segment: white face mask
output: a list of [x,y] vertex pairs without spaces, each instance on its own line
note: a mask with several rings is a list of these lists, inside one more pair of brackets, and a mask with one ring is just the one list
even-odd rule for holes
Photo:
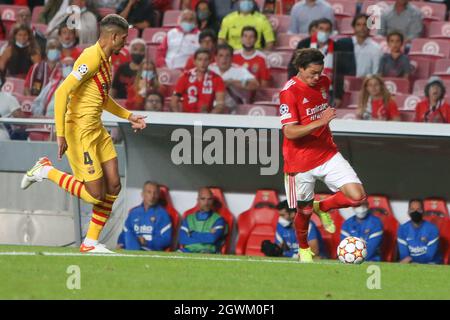
[[365,205],[364,205],[354,208],[353,209],[357,218],[362,219],[363,219],[367,216],[368,212],[368,207]]
[[282,217],[279,217],[278,222],[281,226],[287,228],[285,227],[289,227],[292,223],[293,222],[289,221]]

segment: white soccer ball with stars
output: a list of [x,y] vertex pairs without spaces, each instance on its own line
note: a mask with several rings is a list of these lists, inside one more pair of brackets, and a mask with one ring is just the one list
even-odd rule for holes
[[361,264],[366,259],[367,253],[366,242],[360,238],[349,236],[342,240],[337,248],[337,256],[339,260],[343,263],[348,264]]

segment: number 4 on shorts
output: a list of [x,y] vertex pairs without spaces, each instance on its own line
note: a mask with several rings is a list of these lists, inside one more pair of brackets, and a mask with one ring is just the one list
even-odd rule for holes
[[92,165],[93,163],[93,162],[88,152],[84,152],[84,164],[87,165]]

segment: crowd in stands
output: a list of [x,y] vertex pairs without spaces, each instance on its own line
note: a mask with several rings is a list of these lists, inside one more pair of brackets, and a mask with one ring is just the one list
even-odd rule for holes
[[[408,206],[409,220],[399,226],[391,212],[381,212],[387,208],[378,208],[380,200],[367,201],[359,207],[352,208],[353,214],[341,223],[337,222],[343,220],[339,213],[333,213],[337,231],[333,234],[326,233],[318,218],[313,215],[308,232],[308,243],[315,255],[315,259],[329,259],[335,257],[337,243],[347,237],[352,236],[363,239],[367,246],[367,261],[387,261],[405,263],[419,263],[436,264],[449,263],[450,253],[449,247],[448,212],[435,212],[437,205],[433,204],[426,211],[422,199],[411,199]],[[164,191],[165,195],[161,196],[161,186],[154,182],[149,181],[144,184],[142,192],[142,203],[130,210],[117,243],[117,248],[128,250],[178,251],[189,253],[207,253],[212,254],[231,253],[227,239],[232,232],[233,226],[225,220],[226,215],[218,209],[226,205],[211,189],[206,187],[198,189],[197,205],[184,213],[181,223],[178,222],[178,214],[168,200],[168,190]],[[297,210],[288,208],[288,201],[274,202],[266,196],[262,196],[263,201],[254,203],[251,210],[242,213],[238,219],[237,227],[239,231],[236,250],[237,254],[259,255],[298,258],[298,244],[293,222]],[[256,225],[249,226],[248,220],[242,218],[250,212],[258,216],[260,226]],[[256,233],[256,249],[252,252],[244,248],[251,247],[249,237],[253,229]],[[329,244],[329,237],[334,237],[336,241]],[[391,230],[392,221],[398,226]],[[275,192],[263,189],[262,192]],[[389,257],[387,251],[393,252]]]
[[[298,74],[291,62],[295,54],[295,49],[318,48],[325,56],[324,73],[332,79],[330,104],[340,109],[340,117],[352,119],[450,123],[450,99],[445,92],[450,80],[450,52],[448,12],[448,1],[413,1],[401,0],[381,2],[354,0],[313,0],[295,1],[231,0],[170,1],[128,0],[74,0],[40,1],[12,0],[0,2],[0,70],[4,91],[19,103],[25,116],[52,117],[54,88],[68,74],[62,71],[72,63],[67,57],[76,60],[84,48],[94,44],[98,37],[98,22],[107,13],[117,13],[126,18],[131,25],[128,46],[112,59],[114,75],[111,95],[130,110],[252,114],[251,109],[239,107],[251,104],[261,106],[266,110],[278,108],[277,94],[289,78]],[[10,131],[13,136],[27,138],[27,134],[15,134],[14,125]],[[30,107],[29,101],[38,98]]]

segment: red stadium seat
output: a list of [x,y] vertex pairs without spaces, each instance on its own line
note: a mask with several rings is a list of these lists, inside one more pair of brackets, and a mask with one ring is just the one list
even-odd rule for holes
[[138,38],[139,34],[139,30],[135,28],[130,28],[132,29],[128,29],[128,35],[127,42],[128,44],[132,42],[131,41],[137,38]]
[[274,69],[278,69],[287,70],[290,61],[292,57],[292,53],[290,52],[284,52],[282,51],[278,52],[274,51],[276,52],[267,52],[267,58],[266,58],[269,68]]
[[356,91],[360,91],[362,83],[363,82],[362,79],[354,76],[350,76],[346,75],[345,77],[344,75],[344,90],[345,92]]
[[344,17],[342,18],[337,20],[337,29],[341,35],[352,35],[355,33],[351,24],[353,19],[352,17]]
[[273,106],[264,105],[248,104],[242,104],[237,106],[236,110],[236,114],[240,115],[259,116],[278,116],[278,108]]
[[401,121],[406,122],[414,122],[415,118],[415,111],[413,110],[399,110],[400,112],[400,117]]
[[411,49],[408,56],[417,56],[432,57],[436,59],[443,58],[450,58],[450,42],[445,40],[439,39],[429,39],[420,38],[412,40]]
[[36,97],[34,96],[26,96],[22,94],[20,94],[14,93],[14,95],[17,99],[21,106],[21,111],[27,116],[32,116],[32,104]]
[[175,84],[182,73],[183,72],[177,69],[159,68],[161,69],[157,69],[158,75],[158,79],[161,84],[167,85],[171,85]]
[[394,1],[385,1],[365,0],[367,1],[363,1],[363,4],[361,9],[361,13],[365,13],[369,15],[377,14],[375,5],[379,8],[381,9],[380,15],[390,8],[390,6],[394,4]]
[[344,108],[348,108],[349,105],[353,105],[358,104],[359,96],[359,91],[346,91],[348,92],[344,92],[344,94],[342,98],[342,105]]
[[437,198],[429,198],[424,200],[424,219],[435,224],[439,230],[439,246],[442,253],[443,259],[444,264],[450,264],[450,221],[448,209],[445,200]]
[[[227,224],[228,228],[228,232],[226,237],[224,246],[222,248],[222,253],[224,254],[230,252],[231,244],[231,237],[233,230],[234,219],[233,215],[227,207],[223,192],[220,188],[214,187],[210,187],[211,192],[213,193],[214,199],[214,208],[224,219]],[[183,213],[183,220],[189,215],[194,213],[199,210],[197,205]]]
[[380,218],[383,224],[383,239],[381,247],[382,256],[382,260],[390,262],[396,261],[397,257],[397,235],[398,223],[393,214],[390,204],[389,199],[385,196],[377,195],[367,196],[369,207],[372,210],[373,214]]
[[153,45],[149,45],[148,47],[147,45],[147,56],[153,61],[155,61],[157,53],[158,46]]
[[434,64],[434,58],[410,56],[410,63],[412,67],[412,71],[410,77],[411,81],[414,81],[420,79],[424,79],[428,78],[431,74],[432,67]]
[[384,80],[386,88],[388,89],[391,94],[403,93],[406,94],[410,92],[410,81],[404,78],[401,78],[385,77]]
[[52,126],[50,125],[33,125],[24,130],[29,134],[28,136],[28,140],[31,141],[51,141],[53,130]]
[[167,10],[164,14],[162,27],[174,27],[178,26],[178,21],[182,11],[180,10]]
[[354,0],[328,0],[328,3],[332,6],[334,13],[337,19],[339,16],[348,17],[353,17],[356,13],[356,1]]
[[428,2],[414,1],[413,4],[414,5],[420,9],[423,15],[424,19],[425,20],[429,20],[433,21],[435,20],[444,21],[447,8],[446,10],[446,5],[444,4],[432,3]]
[[272,69],[270,72],[271,74],[271,86],[275,88],[278,88],[278,91],[280,91],[280,89],[284,87],[284,86],[288,80],[287,70],[276,69]]
[[275,50],[284,50],[291,51],[296,49],[297,47],[298,42],[307,37],[309,36],[305,34],[293,34],[281,33],[277,35],[276,39]]
[[171,219],[172,225],[172,243],[171,248],[172,250],[176,249],[177,241],[177,233],[180,222],[180,217],[178,211],[174,208],[172,200],[169,191],[168,187],[164,185],[160,185],[160,199],[162,203],[162,204],[166,209],[168,212]]
[[439,59],[441,60],[437,60],[434,65],[434,70],[433,74],[438,76],[442,78],[443,79],[450,79],[450,59]]
[[7,21],[12,22],[16,22],[17,15],[20,10],[25,8],[26,10],[27,6],[15,5],[0,5],[1,19],[3,22]]
[[379,44],[383,53],[390,53],[390,50],[388,46],[386,38],[382,36],[377,36],[379,35],[372,37],[372,40]]
[[436,224],[439,230],[439,244],[440,250],[442,254],[443,259],[443,263],[449,265],[450,263],[450,218],[446,217],[447,218],[436,219],[432,221],[430,221]]
[[268,103],[273,104],[271,103],[278,104],[279,104],[279,95],[280,89],[276,88],[262,88],[264,89],[257,90],[255,94],[254,101],[255,104]]
[[274,32],[279,33],[284,33],[288,31],[290,26],[291,21],[291,17],[288,15],[267,15],[268,18],[271,24],[274,31]]
[[32,27],[36,30],[42,33],[43,34],[45,34],[47,30],[47,25],[45,24],[36,23],[32,23]]
[[423,201],[425,215],[429,215],[427,216],[434,215],[440,217],[449,217],[449,213],[446,202],[444,199],[434,198],[428,198]]
[[44,6],[36,6],[33,8],[32,15],[32,23],[40,23],[40,17],[44,9]]
[[420,97],[415,95],[403,94],[397,94],[392,98],[394,98],[399,110],[404,110],[415,111],[416,107],[416,105],[423,99]]
[[336,112],[337,118],[347,120],[357,120],[356,112],[355,108],[351,108],[347,107],[348,108],[340,108],[336,109]]
[[23,94],[24,90],[25,82],[25,80],[20,78],[7,77],[4,84],[2,88],[2,92],[16,93]]
[[97,8],[99,14],[101,18],[102,18],[109,14],[113,14],[117,11],[111,8],[105,7],[100,7],[102,8]]
[[428,38],[449,39],[450,39],[450,22],[444,21],[434,21],[430,23],[428,33]]
[[[428,81],[428,79],[419,79],[414,82],[413,93],[415,95],[424,96],[424,89]],[[443,80],[445,88],[450,88],[450,81],[449,79],[445,79]]]
[[158,44],[162,43],[167,34],[168,28],[145,28],[143,32],[142,37],[147,44]]
[[274,191],[266,190],[259,190],[256,195],[252,205],[250,209],[240,214],[238,218],[238,238],[236,246],[236,255],[242,255],[261,256],[265,255],[261,251],[261,245],[264,240],[274,241],[278,219],[278,211],[273,206],[278,202],[278,198]]

